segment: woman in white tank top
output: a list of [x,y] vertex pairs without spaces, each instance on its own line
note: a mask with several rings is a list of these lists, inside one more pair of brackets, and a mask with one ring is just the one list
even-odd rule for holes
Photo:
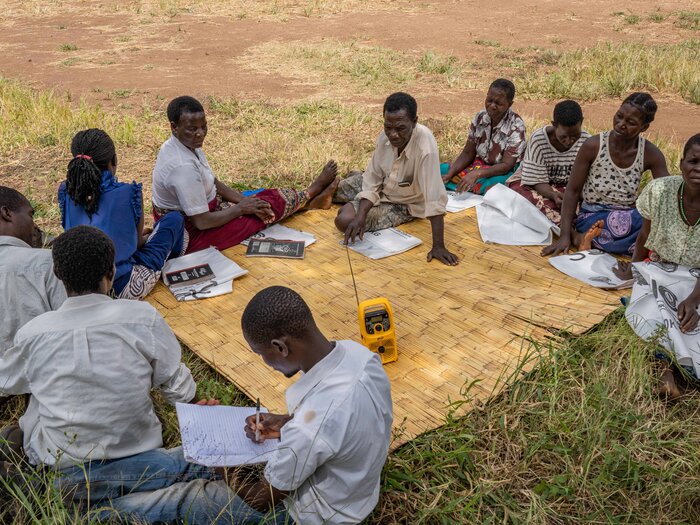
[[566,252],[570,249],[585,250],[594,247],[610,253],[630,255],[643,222],[642,218],[635,206],[642,175],[647,170],[651,170],[653,178],[667,176],[668,172],[664,156],[657,147],[640,136],[654,119],[657,106],[650,94],[637,92],[626,97],[613,119],[613,129],[587,139],[581,147],[575,162],[562,204],[561,237],[551,245],[543,249],[542,255],[555,255]]

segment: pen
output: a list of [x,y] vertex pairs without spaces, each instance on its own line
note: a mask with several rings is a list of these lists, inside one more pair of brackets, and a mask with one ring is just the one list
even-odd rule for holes
[[257,443],[260,439],[260,432],[259,428],[260,416],[260,400],[261,399],[257,398],[256,407],[256,420],[255,439]]

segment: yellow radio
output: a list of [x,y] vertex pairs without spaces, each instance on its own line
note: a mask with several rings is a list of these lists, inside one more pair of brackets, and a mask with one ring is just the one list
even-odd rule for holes
[[398,355],[392,307],[387,299],[383,297],[362,301],[358,306],[358,313],[361,337],[362,343],[371,350],[379,354],[383,365],[398,360]]

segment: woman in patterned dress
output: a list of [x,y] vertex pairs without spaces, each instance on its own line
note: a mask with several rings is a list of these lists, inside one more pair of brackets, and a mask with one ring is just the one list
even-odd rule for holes
[[452,164],[441,164],[441,171],[447,188],[461,192],[468,191],[482,195],[494,185],[505,182],[514,173],[523,157],[526,145],[525,124],[521,117],[511,110],[515,94],[515,85],[508,79],[497,79],[490,85],[485,102],[485,108],[478,112],[471,123],[467,141],[461,153]]
[[635,206],[643,172],[651,170],[653,178],[668,176],[668,172],[664,155],[655,145],[640,136],[654,119],[658,107],[649,93],[634,92],[625,99],[613,118],[613,129],[587,139],[579,150],[563,200],[560,225],[561,235],[559,239],[542,250],[542,255],[555,255],[566,252],[573,247],[579,250],[585,250],[593,247],[614,254],[632,255],[637,236],[642,226],[642,218]]
[[659,393],[673,399],[682,393],[674,377],[673,360],[697,383],[700,376],[700,332],[698,308],[700,304],[700,134],[695,134],[685,145],[680,166],[682,177],[667,177],[653,181],[645,187],[637,202],[637,207],[643,218],[643,225],[635,246],[633,265],[621,263],[617,272],[619,277],[630,278],[634,272],[635,282],[626,317],[634,331],[644,339],[655,338],[666,350],[656,354],[665,364],[662,370]]

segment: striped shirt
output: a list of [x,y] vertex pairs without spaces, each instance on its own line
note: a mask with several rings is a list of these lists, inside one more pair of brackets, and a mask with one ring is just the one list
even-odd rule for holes
[[576,155],[584,141],[591,136],[588,132],[582,130],[581,137],[568,150],[561,152],[555,149],[550,142],[547,133],[547,126],[535,131],[528,142],[524,158],[519,169],[523,185],[533,186],[540,183],[556,185],[567,185]]

